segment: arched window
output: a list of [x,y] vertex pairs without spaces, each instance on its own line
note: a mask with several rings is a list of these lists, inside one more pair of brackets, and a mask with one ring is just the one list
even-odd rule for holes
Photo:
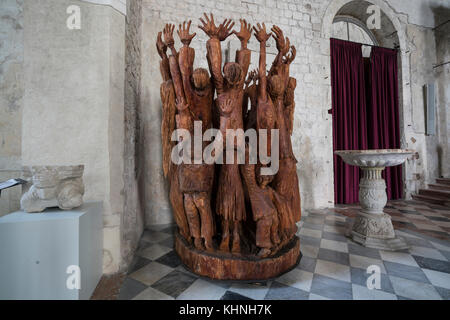
[[[354,17],[342,15],[338,15],[333,19],[332,32],[332,37],[335,38],[360,43],[374,45],[379,45],[377,40],[373,33],[368,29],[364,23]],[[363,57],[369,57],[371,48],[370,46],[363,46],[362,50]]]

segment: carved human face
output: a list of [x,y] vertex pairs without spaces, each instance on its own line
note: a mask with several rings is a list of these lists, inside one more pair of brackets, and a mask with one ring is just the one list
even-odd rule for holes
[[224,76],[229,85],[233,86],[237,84],[240,80],[241,78],[242,70],[241,66],[237,63],[233,62],[230,62],[225,64],[223,70]]
[[194,87],[199,90],[206,88],[210,80],[208,71],[206,69],[202,68],[198,68],[196,69],[195,69],[192,75],[192,79]]

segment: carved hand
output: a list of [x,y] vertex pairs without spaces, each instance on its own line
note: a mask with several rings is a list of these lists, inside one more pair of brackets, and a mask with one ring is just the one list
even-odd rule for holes
[[251,83],[253,79],[252,74],[254,71],[251,71],[248,75],[245,81],[245,85],[247,86]]
[[205,12],[204,15],[205,20],[202,19],[204,18],[200,18],[200,20],[203,25],[199,25],[198,27],[204,31],[211,39],[216,38],[214,39],[219,39],[221,41],[225,40],[231,33],[231,29],[233,28],[234,24],[235,23],[230,20],[232,19],[225,19],[223,23],[217,27],[216,26],[214,20],[213,14],[211,13],[209,18]]
[[245,84],[248,86],[251,82],[252,80],[255,84],[258,79],[259,70],[257,69],[253,69],[248,75],[246,81],[245,79]]
[[254,33],[255,31],[255,36],[260,43],[264,43],[270,38],[270,34],[267,33],[265,24],[263,22],[262,27],[258,22],[256,27],[253,27]]
[[243,47],[246,48],[248,42],[251,37],[251,32],[252,28],[250,24],[245,21],[247,20],[243,19],[240,19],[240,21],[241,27],[239,32],[233,31],[233,32],[239,39],[240,40]]
[[286,40],[284,37],[283,32],[278,26],[274,25],[271,30],[272,30],[273,34],[272,35],[276,42],[276,46],[279,52],[283,55],[285,55],[289,50],[289,41],[288,37]]
[[290,52],[287,53],[286,56],[283,57],[283,63],[287,64],[291,64],[294,59],[295,59],[296,55],[296,49],[294,45],[290,46]]
[[220,103],[220,109],[224,114],[228,114],[232,112],[233,106],[233,101],[230,99],[225,99],[227,100],[222,100]]
[[164,29],[163,31],[164,37],[164,41],[167,47],[172,48],[174,45],[173,30],[174,32],[175,25],[171,24],[166,24]]
[[253,70],[253,74],[252,78],[255,83],[259,80],[259,68],[255,68],[257,69]]
[[189,46],[193,38],[195,37],[196,33],[190,34],[189,32],[190,26],[192,21],[190,19],[186,26],[186,21],[183,22],[183,25],[179,24],[179,27],[177,31],[179,37],[181,42],[186,46]]
[[182,111],[188,108],[190,106],[183,100],[176,99],[176,107],[178,111]]
[[167,48],[166,44],[162,41],[162,32],[159,32],[157,38],[156,46],[157,48],[158,53],[161,58],[165,58],[166,56],[166,52]]
[[[204,31],[210,38],[218,38],[218,28],[215,26],[213,14],[211,13],[209,18],[205,12],[204,15],[205,19],[204,21],[201,17],[200,20],[202,24],[197,26]],[[206,23],[205,21],[206,19]]]
[[234,23],[231,19],[225,19],[223,23],[219,25],[218,32],[218,37],[220,41],[223,41],[229,36],[233,33],[232,30]]

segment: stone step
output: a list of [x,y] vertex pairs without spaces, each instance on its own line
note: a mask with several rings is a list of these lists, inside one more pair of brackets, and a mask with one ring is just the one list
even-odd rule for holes
[[450,191],[439,190],[431,189],[420,189],[419,192],[420,195],[424,195],[434,197],[439,198],[450,201]]
[[447,201],[443,199],[430,196],[427,195],[413,194],[412,193],[412,197],[414,200],[423,201],[427,202],[444,206],[450,207],[450,201]]
[[450,178],[437,178],[436,181],[439,184],[443,184],[450,185]]
[[450,191],[450,185],[442,184],[430,184],[427,186],[431,189],[438,190]]

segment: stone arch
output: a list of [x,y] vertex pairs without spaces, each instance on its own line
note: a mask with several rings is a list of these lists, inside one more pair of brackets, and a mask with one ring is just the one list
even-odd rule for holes
[[[388,3],[383,0],[364,0],[364,2],[378,6],[381,11],[392,25],[398,39],[399,61],[399,106],[400,120],[401,142],[401,147],[405,149],[408,145],[407,141],[413,136],[412,128],[412,114],[411,109],[412,103],[411,99],[410,72],[410,53],[409,42],[406,33],[405,24],[400,21],[398,14],[390,7]],[[327,39],[331,38],[332,26],[335,18],[343,7],[352,3],[356,3],[355,0],[332,0],[327,7],[323,16],[321,34],[322,38]],[[405,197],[410,199],[410,195],[415,189],[414,185],[409,184],[407,177],[411,176],[414,171],[414,165],[408,162],[404,164],[403,180],[404,178]],[[383,46],[383,43],[378,44]]]
[[[394,26],[394,27],[397,32],[398,40],[399,40],[400,50],[404,51],[408,51],[408,49],[405,30],[393,9],[382,0],[364,0],[367,2],[378,6],[381,10],[387,16]],[[347,4],[352,2],[355,0],[332,0],[328,6],[325,12],[322,24],[322,28],[321,33],[323,38],[330,38],[331,34],[331,27],[335,16],[338,14],[339,10]]]

